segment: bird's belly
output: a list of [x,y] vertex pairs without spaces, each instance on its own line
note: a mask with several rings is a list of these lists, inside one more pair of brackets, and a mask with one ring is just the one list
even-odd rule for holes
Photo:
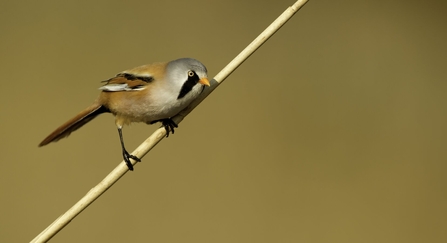
[[122,103],[114,109],[111,109],[113,113],[118,116],[125,118],[128,122],[142,122],[149,123],[153,121],[174,117],[177,114],[182,110],[188,106],[192,99],[184,99],[180,100],[174,99],[163,99],[162,101],[158,100],[158,101],[148,99],[143,101],[140,99],[138,103],[134,102],[130,100]]

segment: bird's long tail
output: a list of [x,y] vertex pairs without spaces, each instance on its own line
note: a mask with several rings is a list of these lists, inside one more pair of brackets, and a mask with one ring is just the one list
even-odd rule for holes
[[70,135],[74,131],[78,129],[93,119],[98,115],[107,112],[111,112],[107,108],[99,104],[95,103],[81,112],[77,115],[59,127],[44,139],[39,145],[39,147],[46,145],[52,142],[55,142],[61,139]]

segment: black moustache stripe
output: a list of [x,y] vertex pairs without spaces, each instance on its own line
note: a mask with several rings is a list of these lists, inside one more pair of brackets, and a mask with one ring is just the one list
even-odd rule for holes
[[177,99],[181,99],[182,98],[189,93],[198,82],[199,80],[199,78],[195,72],[194,74],[191,78],[191,76],[188,76],[188,78],[184,83],[177,98]]

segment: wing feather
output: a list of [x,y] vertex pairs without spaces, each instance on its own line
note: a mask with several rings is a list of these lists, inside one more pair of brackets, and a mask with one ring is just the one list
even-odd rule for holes
[[150,83],[155,79],[151,76],[141,75],[141,76],[133,74],[127,73],[120,73],[115,77],[105,81],[107,83],[98,89],[105,91],[113,92],[122,91],[133,91],[142,90]]

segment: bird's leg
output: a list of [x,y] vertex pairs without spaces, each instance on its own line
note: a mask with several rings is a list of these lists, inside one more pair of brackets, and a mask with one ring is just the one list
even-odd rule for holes
[[141,160],[137,157],[131,154],[129,154],[125,148],[122,133],[122,128],[120,127],[118,127],[118,130],[121,144],[122,150],[122,152],[123,158],[125,162],[129,169],[129,170],[133,171],[133,166],[130,160],[131,159],[132,159],[138,162],[141,162]]
[[174,128],[178,128],[178,126],[172,119],[168,118],[164,119],[162,119],[150,122],[150,124],[153,124],[157,122],[161,122],[163,127],[165,128],[166,132],[166,137],[170,137],[169,136],[170,133],[174,134]]

